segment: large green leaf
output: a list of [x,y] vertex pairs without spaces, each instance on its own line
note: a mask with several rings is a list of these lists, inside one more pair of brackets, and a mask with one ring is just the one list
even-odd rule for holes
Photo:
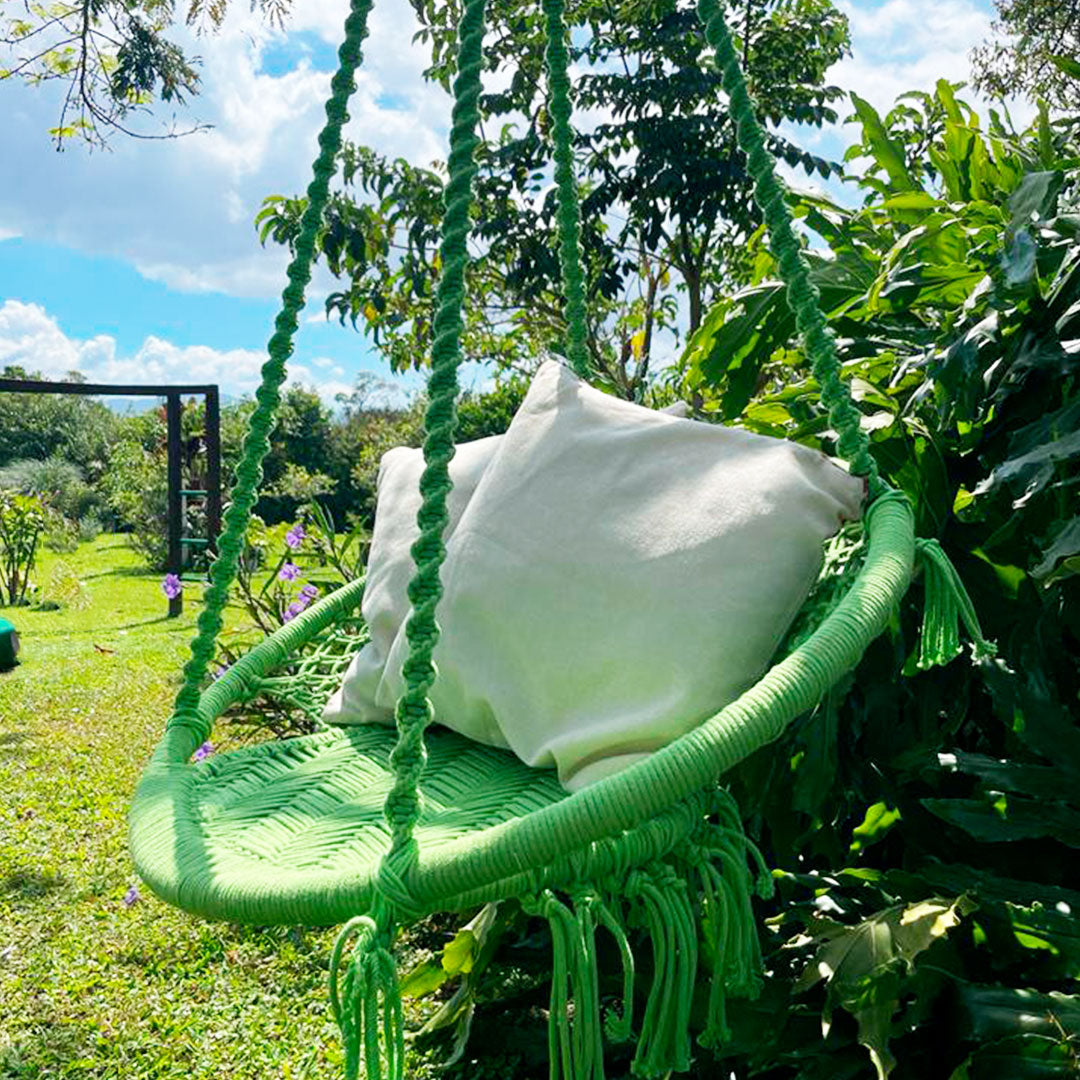
[[803,971],[795,985],[796,992],[803,992],[824,979],[827,985],[827,999],[822,1023],[827,1030],[834,1009],[841,1006],[857,1020],[859,1042],[869,1050],[878,1080],[886,1080],[896,1063],[889,1047],[893,1017],[899,1001],[902,973],[912,970],[918,957],[951,930],[975,906],[964,896],[953,900],[933,898],[908,905],[893,906],[850,926],[819,916],[805,932],[788,945],[797,949],[811,944],[816,947],[814,958]]
[[1050,61],[1063,73],[1074,79],[1080,79],[1080,61],[1072,57],[1054,54],[1049,57]]
[[1074,1080],[1077,1074],[1075,1049],[1068,1038],[1036,1035],[1026,1035],[1004,1039],[975,1051],[952,1074],[949,1080]]
[[900,146],[890,137],[880,116],[871,104],[854,93],[850,93],[851,98],[864,131],[864,140],[868,145],[878,165],[885,170],[893,187],[901,191],[916,191],[921,189],[909,172]]
[[1015,230],[1039,221],[1043,221],[1052,216],[1056,208],[1057,200],[1064,182],[1064,175],[1059,171],[1041,171],[1027,174],[1014,193],[1010,196],[1008,204],[1012,217],[1011,228]]
[[1045,542],[1042,551],[1043,559],[1032,571],[1032,575],[1046,585],[1070,575],[1080,574],[1080,515],[1065,521],[1056,523],[1054,529]]
[[990,691],[995,710],[1001,722],[1032,750],[1071,776],[1073,785],[1080,781],[1080,727],[1068,709],[1054,697],[1049,687],[1038,680],[1021,678],[1000,661],[983,664],[979,670]]
[[968,985],[959,988],[958,997],[966,1033],[975,1041],[989,1041],[1022,1034],[1058,1037],[1062,1034],[1080,1036],[1080,997],[1057,992],[1041,993],[1034,990],[993,986]]
[[939,761],[946,769],[977,776],[987,788],[996,791],[1016,792],[1025,795],[1054,801],[1068,798],[1072,791],[1071,777],[1055,767],[1023,764],[1015,761],[959,751],[939,754]]
[[959,828],[978,840],[990,843],[1003,843],[1038,838],[1052,838],[1069,846],[1080,848],[1080,811],[1064,806],[1011,798],[1001,795],[992,804],[982,800],[929,798],[921,800],[923,806],[946,822]]

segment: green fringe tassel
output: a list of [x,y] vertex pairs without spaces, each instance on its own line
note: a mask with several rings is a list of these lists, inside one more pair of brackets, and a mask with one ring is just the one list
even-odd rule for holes
[[[576,889],[567,905],[550,888],[522,900],[525,911],[548,919],[553,943],[553,973],[549,1027],[550,1080],[604,1080],[602,1032],[613,1041],[627,1041],[633,1034],[635,963],[626,928],[630,924],[644,928],[651,941],[654,969],[631,1070],[642,1078],[657,1078],[691,1067],[690,1015],[699,967],[706,965],[711,977],[705,1030],[698,1041],[712,1049],[731,1037],[725,1020],[728,997],[756,997],[761,987],[761,957],[750,895],[771,896],[774,881],[756,847],[745,837],[734,801],[725,791],[716,793],[716,824],[706,824],[666,859],[634,870],[624,879]],[[613,934],[623,965],[623,1010],[601,1019],[595,933],[600,927]]]
[[[404,1080],[404,1019],[395,963],[389,950],[390,930],[380,927],[369,915],[362,915],[351,919],[339,934],[332,953],[329,976],[331,1004],[335,1019],[341,1028],[345,1051],[345,1080],[358,1080],[361,1055],[363,1056],[366,1080]],[[346,943],[355,934],[356,942],[345,973],[343,999],[338,989],[339,973]]]
[[925,598],[923,622],[917,668],[923,670],[948,663],[961,653],[960,623],[972,641],[974,658],[978,660],[995,655],[996,647],[984,638],[973,604],[956,569],[936,540],[918,539],[916,543],[917,558],[923,569]]
[[689,1024],[698,957],[697,930],[685,883],[666,863],[652,870],[634,872],[628,884],[628,896],[640,901],[653,950],[654,976],[648,997],[636,1054],[631,1067],[635,1075],[648,1078],[663,1077],[671,1070],[685,1071],[689,1068],[691,1050]]

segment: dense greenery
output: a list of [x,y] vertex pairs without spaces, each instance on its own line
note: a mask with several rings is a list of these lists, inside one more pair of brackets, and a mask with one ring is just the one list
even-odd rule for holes
[[39,496],[0,491],[0,605],[18,605],[25,602],[41,539],[47,525],[46,509]]
[[[1044,107],[1027,131],[993,111],[986,122],[943,81],[933,93],[906,94],[885,117],[853,95],[861,135],[846,157],[863,194],[855,207],[818,193],[793,195],[815,277],[883,477],[912,498],[921,535],[939,539],[967,582],[997,656],[924,672],[919,665],[921,582],[852,676],[814,712],[735,771],[733,788],[779,882],[778,898],[760,909],[767,976],[760,1000],[733,1006],[723,1066],[702,1050],[696,1074],[804,1080],[884,1077],[956,1080],[1053,1080],[1076,1076],[1080,1054],[1080,941],[1074,922],[1080,899],[1080,737],[1075,719],[1080,690],[1080,122]],[[613,118],[578,137],[585,207],[592,357],[611,391],[644,400],[690,399],[702,417],[832,450],[834,439],[797,341],[713,76],[697,66],[702,45],[689,8],[670,1],[618,10],[587,0],[574,15],[590,32],[578,98]],[[536,64],[539,16],[511,2],[494,13],[492,67],[530,55],[506,91],[483,99],[490,132],[480,151],[478,240],[464,348],[505,369],[495,390],[461,402],[462,439],[505,430],[535,359],[558,349],[562,332],[546,171],[548,131]],[[423,401],[392,405],[369,378],[335,412],[300,386],[285,392],[239,592],[255,625],[272,630],[310,588],[351,576],[373,514],[377,461],[389,446],[419,442]],[[396,369],[422,363],[430,322],[443,175],[350,146],[319,250],[342,284],[329,310],[369,331]],[[42,495],[62,515],[128,529],[152,564],[163,558],[164,426],[160,412],[120,418],[85,400],[0,398],[0,485],[7,508]],[[439,955],[437,932],[404,986],[413,1007],[431,1007],[437,1048],[459,1059],[449,1076],[534,1076],[543,1072],[548,939],[511,903],[484,912]],[[744,1],[736,25],[767,117],[823,123],[838,105],[825,68],[846,49],[846,26],[830,3]],[[116,1037],[81,1015],[70,1046],[95,1068],[187,1076],[194,1056],[176,1036],[199,1010],[177,1010],[170,969],[146,960],[148,945],[120,934],[113,950],[155,994],[145,1012],[171,1054],[158,1073],[141,1034],[126,1027],[125,990],[104,982],[127,1062],[109,1056]],[[1070,5],[999,3],[1005,28],[1022,27],[1019,48],[983,59],[984,86],[1019,75],[1066,105],[1077,74]],[[320,1065],[337,1045],[314,1001],[319,962],[284,935],[274,972],[297,981],[316,1019],[288,1018],[290,996],[267,990],[253,1026],[263,1065],[285,1069],[281,1037],[308,1040]],[[279,938],[213,934],[163,914],[183,964],[225,982],[227,956],[272,955]],[[38,1074],[59,1060],[28,1009],[18,1015],[20,1045],[0,1047],[0,1064],[13,1076]],[[110,824],[113,848],[96,880],[75,875],[81,903],[118,889],[119,816],[111,802],[74,790]],[[21,934],[33,919],[25,909],[55,886],[22,865],[34,842],[20,823],[17,872],[7,880]],[[77,722],[59,703],[71,689],[62,674],[13,712],[26,724],[45,715],[65,736]],[[417,4],[436,79],[449,80],[450,7]],[[264,239],[291,242],[303,199],[272,197],[260,217]],[[122,712],[119,692],[89,668],[124,645],[118,635],[77,656],[86,684]],[[184,409],[185,472],[194,486],[206,467],[200,408]],[[224,456],[232,470],[250,402],[224,410]],[[674,368],[655,371],[655,342],[663,330],[690,337]],[[16,979],[47,995],[79,994],[20,959]],[[828,179],[837,170],[774,138],[774,149]],[[97,86],[122,104],[110,123],[140,99],[120,82]],[[150,94],[164,69],[145,60],[136,94]],[[139,668],[162,716],[169,685]],[[243,1008],[230,1001],[229,1039],[244,1042]],[[849,571],[859,554],[844,538],[830,555]],[[179,651],[163,639],[153,645],[155,663],[172,665]],[[224,663],[245,640],[244,627],[225,639]],[[304,552],[286,538],[297,520],[306,528]],[[144,754],[161,717],[137,730]],[[209,1028],[195,1028],[198,1045],[214,1059]],[[90,984],[105,977],[62,954]],[[32,815],[46,798],[32,780]]]
[[[693,3],[670,0],[617,10],[603,0],[591,0],[569,10],[577,107],[608,119],[576,132],[574,152],[582,195],[582,237],[589,295],[588,348],[597,380],[629,399],[643,397],[659,352],[656,341],[696,330],[704,309],[729,285],[741,244],[759,220],[718,75],[704,60],[706,46]],[[544,17],[537,6],[508,3],[491,6],[486,68],[513,73],[508,89],[482,95],[473,255],[466,298],[463,354],[529,374],[544,355],[560,351],[565,328],[561,308],[554,189],[550,182],[551,137],[542,72]],[[395,370],[425,364],[439,267],[438,238],[442,214],[443,167],[424,169],[404,161],[388,161],[370,148],[347,144],[340,155],[344,189],[332,196],[319,249],[342,288],[327,299],[328,312],[369,332]],[[847,20],[828,0],[743,0],[729,5],[749,79],[768,120],[820,126],[837,118],[833,105],[842,91],[826,82],[826,71],[848,48]],[[432,57],[426,76],[448,87],[453,76],[457,8],[417,1],[413,4]],[[271,196],[259,216],[262,238],[292,244],[307,198]],[[792,165],[827,177],[840,168],[807,152],[775,133],[771,148]],[[685,296],[685,315],[679,316],[679,294]]]
[[[994,115],[987,130],[944,82],[934,95],[911,95],[884,119],[856,99],[864,138],[851,154],[866,159],[864,206],[848,210],[822,197],[798,196],[797,213],[829,246],[809,254],[884,477],[912,497],[922,535],[939,537],[969,586],[988,633],[998,644],[998,659],[922,673],[916,668],[920,586],[847,684],[783,739],[739,768],[735,789],[780,878],[780,898],[764,938],[769,977],[761,1001],[735,1011],[732,1056],[748,1074],[804,1078],[865,1076],[865,1046],[879,1076],[1034,1078],[1075,1076],[1080,996],[1071,996],[1080,967],[1073,913],[1080,902],[1079,744],[1074,714],[1080,692],[1080,205],[1078,124],[1045,117],[1019,134]],[[711,311],[687,350],[678,380],[709,412],[758,431],[829,447],[831,438],[774,280],[772,258],[759,243],[750,284]]]
[[[0,491],[40,496],[50,510],[48,542],[67,548],[75,537],[90,538],[103,528],[126,533],[136,550],[155,568],[164,568],[167,552],[166,424],[164,407],[120,416],[95,400],[71,395],[1,394],[0,399]],[[374,514],[375,480],[380,455],[391,445],[419,443],[423,401],[403,401],[400,392],[388,398],[386,384],[366,374],[337,411],[330,409],[313,391],[294,385],[285,391],[264,472],[265,480],[257,512],[270,525],[293,518],[301,508],[318,498],[341,528],[353,520],[369,527]],[[194,399],[184,403],[182,414],[182,476],[185,487],[204,489],[207,475],[204,406]],[[227,485],[239,456],[252,401],[246,400],[222,408],[223,471]],[[463,415],[479,410],[486,422],[502,429],[510,421],[507,406],[509,388],[498,388],[489,410],[474,397],[463,400]],[[196,537],[205,531],[204,511],[198,500],[190,500],[185,528]],[[7,367],[5,376],[26,377],[24,369]]]

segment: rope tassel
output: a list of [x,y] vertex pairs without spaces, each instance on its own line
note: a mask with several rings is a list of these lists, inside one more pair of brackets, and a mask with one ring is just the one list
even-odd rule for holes
[[671,1071],[686,1071],[690,1066],[690,1015],[698,957],[697,928],[685,881],[664,863],[651,870],[634,872],[628,884],[629,895],[640,900],[654,955],[654,973],[632,1070],[636,1075],[646,1078],[664,1077]]
[[604,1080],[602,1028],[600,1018],[599,974],[595,947],[596,909],[599,902],[593,895],[581,893],[577,896],[573,911],[560,901],[550,889],[537,895],[523,898],[522,904],[526,913],[546,918],[552,931],[553,965],[549,1023],[549,1075],[552,1080]]
[[958,573],[937,540],[917,539],[916,544],[917,558],[923,570],[925,595],[924,614],[917,667],[921,670],[947,664],[961,653],[960,623],[973,643],[973,652],[976,660],[995,655],[995,646],[984,638],[973,604]]
[[[342,1033],[345,1050],[345,1080],[358,1080],[362,1055],[366,1080],[404,1080],[404,1019],[395,963],[389,951],[389,932],[381,931],[371,916],[363,915],[350,920],[339,934],[331,958],[329,978],[332,1010]],[[345,972],[343,994],[339,994],[339,972],[346,943],[355,934],[356,942]]]

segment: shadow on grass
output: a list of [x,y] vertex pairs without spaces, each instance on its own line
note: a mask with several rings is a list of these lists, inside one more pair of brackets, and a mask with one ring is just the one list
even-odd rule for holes
[[111,577],[140,578],[138,577],[152,578],[163,577],[162,572],[143,566],[130,566],[126,567],[116,567],[80,575],[82,581],[89,581]]
[[[191,633],[193,629],[192,624],[179,619],[174,619],[164,614],[159,616],[116,625],[103,624],[99,626],[79,629],[66,629],[50,631],[35,631],[32,637],[43,639],[84,637],[92,635],[100,639],[112,633],[144,628],[160,624],[162,632],[173,634],[178,633]],[[170,627],[163,624],[173,623]]]
[[13,756],[16,752],[20,752],[29,737],[27,733],[23,731],[9,731],[7,732],[0,732],[0,759]]
[[8,899],[32,899],[41,897],[54,890],[63,887],[66,883],[64,876],[51,870],[42,871],[26,868],[17,868],[6,873],[0,880],[0,895]]

